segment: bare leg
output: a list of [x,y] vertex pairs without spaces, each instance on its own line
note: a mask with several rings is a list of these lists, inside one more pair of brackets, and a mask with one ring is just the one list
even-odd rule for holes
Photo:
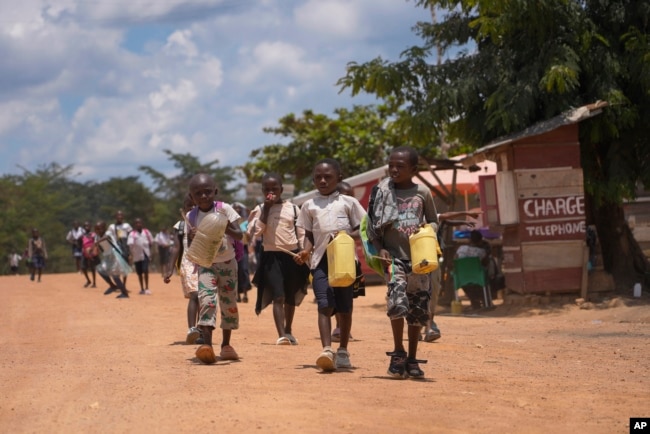
[[321,340],[323,347],[331,347],[331,318],[333,310],[332,308],[324,308],[318,310],[318,322],[319,332]]
[[221,347],[223,347],[227,345],[230,345],[230,341],[231,335],[232,330],[228,329],[222,329],[222,338],[223,336]]
[[[393,335],[394,345],[394,352],[401,351],[405,351],[403,344],[403,337],[404,325],[405,321],[402,317],[397,319],[391,319],[391,326]],[[418,331],[419,334],[419,328]]]
[[283,337],[286,333],[285,326],[285,314],[284,297],[279,297],[273,301],[273,314],[275,326],[279,337]]
[[407,329],[408,337],[408,357],[413,359],[417,359],[417,352],[418,342],[420,335],[420,325],[408,325]]
[[192,292],[188,301],[187,312],[188,327],[195,327],[197,323],[199,308],[198,292]]
[[285,333],[288,334],[292,334],[292,325],[294,317],[295,311],[295,306],[294,306],[286,304],[284,305],[285,327]]
[[340,325],[340,347],[347,348],[349,340],[352,321],[352,312],[348,313],[339,313]]

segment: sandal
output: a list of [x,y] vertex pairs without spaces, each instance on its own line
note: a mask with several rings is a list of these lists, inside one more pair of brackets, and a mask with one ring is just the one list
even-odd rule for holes
[[390,376],[403,379],[407,378],[406,367],[407,353],[404,351],[396,351],[392,352],[388,352],[385,354],[391,357],[389,367],[387,372]]
[[220,358],[223,360],[239,360],[239,356],[238,355],[232,346],[228,345],[226,345],[221,348]]
[[339,329],[338,327],[333,330],[331,338],[332,342],[340,342],[340,327]]
[[289,338],[285,336],[278,338],[277,342],[276,340],[276,345],[291,345],[291,342]]
[[202,362],[206,364],[214,364],[216,361],[216,357],[212,346],[208,345],[201,345],[195,352],[196,357]]
[[406,374],[412,378],[417,379],[424,378],[424,373],[419,367],[419,363],[427,363],[427,360],[420,360],[408,358],[406,362]]

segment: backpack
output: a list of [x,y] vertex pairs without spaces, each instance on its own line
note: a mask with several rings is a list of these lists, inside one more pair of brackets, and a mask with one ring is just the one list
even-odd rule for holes
[[361,238],[361,242],[363,247],[364,258],[368,266],[374,271],[381,276],[385,276],[384,267],[373,244],[369,241],[367,232],[368,218],[367,214],[363,216],[360,224],[359,233]]
[[83,256],[88,259],[92,259],[98,255],[97,249],[95,249],[95,241],[94,243],[95,234],[91,232],[92,233],[82,235],[81,239],[82,249]]
[[[244,245],[242,241],[233,238],[229,236],[227,237],[231,242],[235,251],[235,258],[238,263],[244,256],[245,252]],[[198,207],[194,207],[189,214],[189,222],[194,226],[196,225],[196,221],[198,214]],[[215,211],[223,207],[223,202],[219,201],[215,201]]]

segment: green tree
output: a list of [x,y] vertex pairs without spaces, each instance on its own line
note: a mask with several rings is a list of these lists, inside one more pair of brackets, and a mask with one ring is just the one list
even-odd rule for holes
[[201,163],[199,158],[188,153],[182,154],[175,153],[170,150],[162,151],[169,156],[169,160],[173,162],[175,167],[179,172],[175,175],[170,177],[150,166],[140,166],[139,169],[152,179],[154,186],[154,192],[160,203],[155,214],[159,218],[154,222],[160,226],[170,221],[177,221],[179,214],[178,210],[181,206],[188,191],[188,184],[192,176],[198,173],[207,173],[213,176],[218,185],[219,192],[218,197],[227,202],[232,202],[236,193],[242,186],[236,183],[236,170],[229,166],[219,167],[219,160],[213,160],[206,163]]
[[[593,205],[588,217],[596,223],[603,250],[605,268],[613,274],[618,284],[626,287],[649,268],[623,217],[622,200],[634,197],[638,181],[650,187],[650,45],[649,40],[650,2],[626,0],[468,0],[464,1],[416,0],[416,6],[434,8],[445,17],[438,23],[418,23],[414,29],[423,40],[423,45],[403,51],[401,60],[393,62],[378,58],[362,64],[351,62],[339,83],[342,89],[350,89],[352,93],[367,92],[382,98],[393,97],[405,103],[406,123],[413,123],[412,133],[420,138],[435,134],[445,126],[447,137],[477,148],[498,137],[521,130],[533,123],[553,117],[568,109],[601,100],[610,104],[604,114],[581,125],[582,158],[588,202]],[[457,55],[437,64],[430,61],[434,50],[450,53],[452,49],[460,50]]]
[[264,128],[264,132],[280,136],[286,143],[277,143],[253,150],[250,155],[251,160],[241,168],[249,181],[259,181],[266,172],[276,172],[286,176],[287,181],[294,183],[297,192],[312,188],[311,177],[314,163],[323,158],[329,157],[337,159],[341,163],[344,178],[384,165],[388,150],[398,145],[411,144],[430,153],[435,151],[435,137],[429,137],[424,143],[414,143],[408,139],[408,134],[398,128],[399,112],[395,101],[388,99],[386,104],[378,105],[356,105],[351,109],[339,108],[334,111],[335,117],[331,118],[324,114],[315,113],[311,110],[304,110],[301,116],[289,114],[281,118],[278,126]]
[[[4,222],[0,227],[0,250],[3,256],[15,248],[21,254],[26,247],[32,228],[38,228],[46,242],[48,250],[47,273],[68,272],[74,270],[74,262],[71,258],[71,250],[66,241],[66,236],[74,220],[81,222],[87,220],[93,223],[100,219],[111,222],[117,209],[122,209],[129,217],[142,216],[149,225],[150,218],[156,211],[156,198],[136,177],[122,178],[115,178],[102,183],[89,182],[81,183],[74,181],[73,166],[60,166],[54,162],[31,171],[24,168],[23,175],[11,175],[0,177],[0,219]],[[1,269],[5,270],[5,260]]]

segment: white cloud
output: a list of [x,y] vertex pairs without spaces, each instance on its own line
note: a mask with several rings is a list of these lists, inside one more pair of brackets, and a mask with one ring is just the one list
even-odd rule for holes
[[218,158],[224,165],[243,165],[251,150],[280,140],[261,131],[263,126],[273,125],[288,112],[299,113],[308,108],[331,115],[334,108],[369,100],[340,95],[334,84],[344,73],[345,62],[389,55],[394,57],[414,39],[409,32],[417,17],[428,17],[427,11],[416,11],[410,2],[390,0],[191,0],[100,0],[91,2],[75,0],[25,0],[0,2],[0,122],[0,175],[17,172],[16,164],[29,168],[48,163],[73,164],[88,179],[103,180],[109,177],[138,175],[137,166],[147,164],[165,171],[174,169],[161,149],[191,153],[207,160]]
[[312,32],[319,33],[331,38],[346,39],[366,32],[362,25],[360,18],[360,12],[357,8],[357,3],[344,0],[311,0],[301,6],[296,8],[295,13],[296,21],[299,26]]

